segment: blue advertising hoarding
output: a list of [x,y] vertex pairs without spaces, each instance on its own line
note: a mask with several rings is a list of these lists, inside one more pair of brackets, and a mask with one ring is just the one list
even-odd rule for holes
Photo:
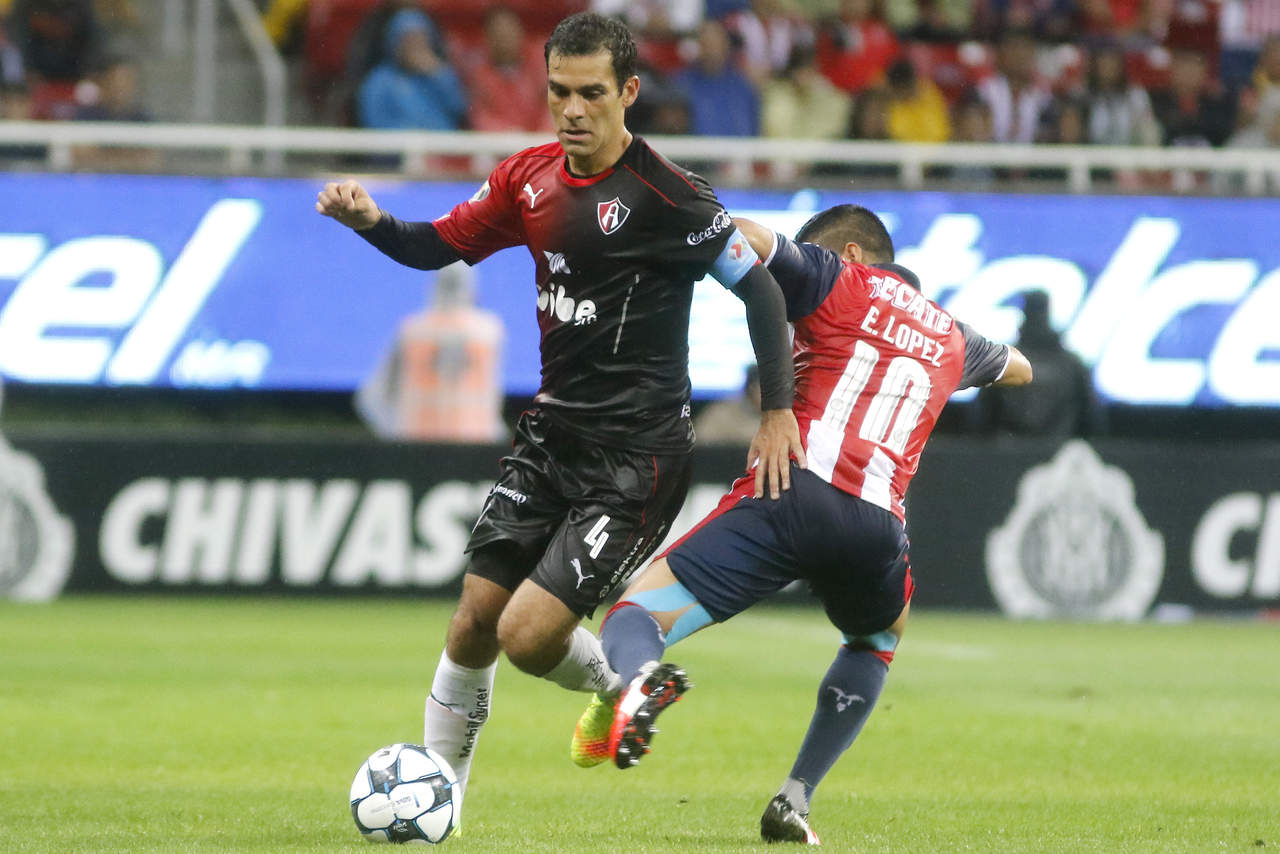
[[[0,208],[0,375],[34,383],[350,390],[367,377],[390,348],[402,319],[425,307],[434,275],[400,267],[313,208],[320,181],[291,179],[5,174],[0,183],[12,204]],[[1097,388],[1105,399],[1133,404],[1280,406],[1280,242],[1275,236],[1280,200],[806,191],[724,191],[719,195],[730,211],[792,233],[814,211],[846,201],[866,205],[884,216],[898,248],[898,261],[919,272],[928,295],[990,337],[1011,342],[1016,337],[1021,293],[1034,288],[1049,293],[1052,322],[1093,369]],[[536,293],[528,251],[514,247],[476,266],[478,302],[505,323],[504,380],[508,394],[531,395],[538,387]],[[709,279],[696,287],[691,334],[691,375],[697,397],[716,396],[739,387],[751,353],[740,302]],[[373,181],[367,186],[380,205],[405,219],[432,219],[475,192],[473,185]]]

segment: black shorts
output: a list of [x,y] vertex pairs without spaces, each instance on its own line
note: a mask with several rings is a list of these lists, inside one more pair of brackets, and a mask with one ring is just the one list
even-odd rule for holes
[[466,551],[474,552],[492,544],[504,544],[486,559],[474,555],[467,570],[513,591],[528,577],[580,616],[592,616],[597,605],[650,556],[663,539],[683,503],[691,477],[691,453],[655,454],[629,451],[592,443],[554,423],[549,417],[535,410],[524,413],[517,423],[512,455],[502,458],[499,477],[472,532]]
[[836,488],[811,472],[791,466],[791,488],[777,500],[753,498],[754,478],[742,477],[709,516],[664,555],[674,575],[718,623],[724,621],[796,580],[805,580],[822,603],[831,622],[848,637],[870,635],[891,627],[914,591],[909,567],[908,542],[902,523],[890,512]]

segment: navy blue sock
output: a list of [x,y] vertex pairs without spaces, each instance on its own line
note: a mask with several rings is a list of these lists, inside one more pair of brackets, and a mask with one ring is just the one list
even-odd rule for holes
[[789,777],[804,783],[806,800],[837,760],[852,744],[868,718],[881,692],[887,675],[888,665],[872,651],[841,648],[819,687],[815,712]]
[[638,674],[642,665],[650,661],[661,660],[665,647],[665,641],[659,625],[647,609],[639,605],[629,604],[617,608],[608,614],[602,626],[600,640],[609,664],[621,678],[624,686],[628,685]]

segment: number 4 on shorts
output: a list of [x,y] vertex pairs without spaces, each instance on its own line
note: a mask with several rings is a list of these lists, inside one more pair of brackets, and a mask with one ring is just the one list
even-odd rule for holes
[[584,541],[592,547],[589,553],[590,557],[594,559],[598,557],[608,539],[608,534],[603,531],[610,520],[609,515],[601,515],[597,522],[585,536]]

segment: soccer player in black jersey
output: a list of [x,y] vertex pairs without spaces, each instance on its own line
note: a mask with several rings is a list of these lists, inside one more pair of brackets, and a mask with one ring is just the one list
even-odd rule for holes
[[[562,20],[547,42],[548,98],[559,141],[520,152],[500,164],[473,197],[433,222],[403,223],[382,210],[356,181],[328,184],[319,195],[316,210],[348,226],[393,259],[421,269],[435,269],[460,259],[473,264],[504,247],[527,245],[536,265],[536,306],[541,334],[542,383],[531,410],[520,416],[515,441],[467,545],[470,561],[425,711],[426,744],[449,760],[465,788],[478,733],[489,713],[496,656],[502,650],[519,669],[607,699],[622,689],[594,635],[578,624],[659,545],[684,500],[693,438],[689,408],[688,329],[693,283],[709,272],[743,300],[762,382],[762,424],[747,456],[756,466],[755,495],[776,498],[790,486],[789,460],[805,461],[792,404],[793,372],[783,297],[777,284],[702,178],[668,162],[625,128],[624,114],[638,94],[635,45],[625,24],[585,12]],[[597,715],[586,714],[570,748],[576,763],[589,766],[605,759],[613,704],[600,701]]]

